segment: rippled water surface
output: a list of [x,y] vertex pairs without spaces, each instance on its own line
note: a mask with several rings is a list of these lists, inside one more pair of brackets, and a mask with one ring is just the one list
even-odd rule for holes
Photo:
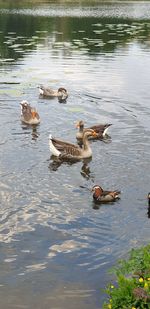
[[[76,3],[61,1],[42,1],[37,4],[14,1],[0,1],[0,154],[0,213],[0,292],[2,309],[16,308],[59,309],[97,309],[102,308],[104,297],[102,290],[110,279],[106,271],[120,258],[125,256],[130,248],[146,244],[149,240],[149,224],[146,195],[150,190],[150,85],[150,22],[149,15],[150,3],[142,1],[122,1],[118,2],[82,1]],[[113,123],[109,130],[110,140],[92,142],[93,158],[88,162],[79,162],[75,164],[60,164],[51,158],[48,143],[48,134],[75,143],[75,122],[80,119],[84,120],[87,126],[98,123]],[[107,189],[121,189],[121,199],[114,204],[95,207],[89,190],[96,183]],[[24,98],[38,109],[42,123],[36,128],[28,127],[20,122],[20,103]],[[69,96],[65,105],[57,100],[47,100],[39,98],[38,87],[42,83],[56,89],[61,86],[68,88]]]

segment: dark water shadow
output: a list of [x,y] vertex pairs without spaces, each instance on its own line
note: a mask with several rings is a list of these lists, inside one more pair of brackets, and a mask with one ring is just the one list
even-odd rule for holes
[[67,99],[64,99],[58,98],[58,103],[65,104],[67,103]]
[[50,170],[53,171],[59,170],[57,169],[63,164],[70,165],[70,166],[76,163],[80,162],[80,160],[71,159],[71,160],[58,157],[57,157],[53,155],[50,158],[50,160],[53,162],[50,162],[49,167]]
[[39,136],[40,135],[37,129],[38,127],[38,125],[33,125],[23,124],[22,122],[22,129],[26,132],[27,130],[28,134],[31,132],[32,140],[37,140],[37,139]]
[[63,164],[71,166],[74,164],[81,162],[83,163],[81,167],[81,171],[80,172],[83,177],[87,180],[91,179],[93,183],[94,181],[94,177],[91,173],[91,171],[89,165],[89,164],[92,160],[92,158],[77,160],[74,159],[73,161],[71,158],[71,160],[59,158],[52,155],[50,158],[51,161],[48,167],[50,170],[51,171],[57,171],[59,167]]
[[[116,205],[117,199],[116,201],[110,202],[99,202],[93,201],[92,204],[92,208],[95,209],[99,209],[103,206],[107,206],[110,207],[114,205],[115,203]],[[119,197],[118,200],[119,202]]]
[[82,165],[80,173],[81,173],[82,177],[86,179],[87,180],[91,180],[92,182],[93,183],[94,183],[94,179],[95,179],[94,175],[92,174],[90,169],[89,164],[91,160],[92,159],[87,159],[83,161],[83,165]]

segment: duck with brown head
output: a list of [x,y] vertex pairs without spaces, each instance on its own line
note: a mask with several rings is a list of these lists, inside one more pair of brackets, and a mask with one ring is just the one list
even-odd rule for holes
[[91,191],[93,192],[93,199],[95,202],[104,203],[113,202],[120,198],[119,196],[121,192],[116,190],[117,191],[106,191],[102,189],[103,188],[98,185],[94,185]]
[[97,137],[90,136],[89,139],[101,139],[103,138],[108,134],[106,133],[108,129],[112,124],[107,123],[105,124],[100,124],[92,126],[88,128],[84,128],[84,122],[81,120],[77,122],[76,126],[79,130],[76,135],[76,137],[78,140],[82,140],[83,138],[83,134],[86,130],[90,129],[94,130],[97,134]]

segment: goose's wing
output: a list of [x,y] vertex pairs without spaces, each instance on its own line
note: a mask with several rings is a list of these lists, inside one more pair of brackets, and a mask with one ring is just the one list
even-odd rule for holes
[[42,85],[39,87],[40,94],[44,95],[45,96],[53,96],[55,93],[55,91],[49,87],[46,87]]
[[48,87],[44,89],[44,95],[46,95],[53,96],[55,93],[56,92],[52,89]]
[[106,197],[106,196],[110,196],[110,197],[115,199],[119,197],[119,194],[122,192],[115,190],[117,191],[103,191],[103,194],[102,195]]
[[101,132],[99,133],[103,133],[108,127],[112,125],[113,124],[99,124],[97,125],[91,126],[90,129],[92,129],[98,133]]
[[68,146],[78,149],[78,145],[73,144],[68,142],[57,139],[52,137],[52,140],[54,144],[60,146],[61,147],[66,146],[70,147]]
[[52,137],[52,142],[56,149],[61,152],[62,156],[77,157],[81,155],[81,148],[80,150],[79,146],[66,142],[53,138]]
[[29,108],[25,110],[24,108],[21,113],[21,118],[27,121],[28,121],[32,118],[31,109]]
[[40,119],[40,117],[37,111],[36,113],[36,117],[39,121]]

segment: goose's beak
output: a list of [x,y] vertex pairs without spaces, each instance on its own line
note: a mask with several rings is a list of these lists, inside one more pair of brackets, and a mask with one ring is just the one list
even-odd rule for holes
[[36,112],[34,111],[31,112],[33,119],[36,117]]
[[93,137],[98,137],[98,134],[94,131],[92,134]]
[[75,125],[76,128],[79,128],[79,123],[78,121]]

